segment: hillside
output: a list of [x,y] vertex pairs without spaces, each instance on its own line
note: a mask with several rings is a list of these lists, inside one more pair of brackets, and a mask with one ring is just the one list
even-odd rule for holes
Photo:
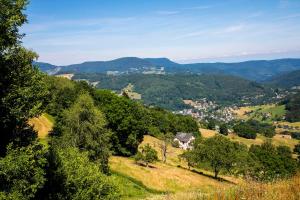
[[[288,59],[266,60],[259,60],[231,63],[203,63],[181,64],[172,61],[166,58],[147,58],[125,57],[109,61],[101,61],[85,62],[78,64],[74,64],[66,66],[57,67],[55,73],[95,73],[99,72],[103,73],[112,72],[124,74],[131,73],[143,73],[147,71],[164,67],[164,72],[169,73],[179,73],[208,74],[224,74],[238,76],[247,79],[257,81],[262,81],[267,80],[274,76],[300,69],[300,59]],[[40,66],[42,71],[47,71],[49,67],[52,69],[53,65],[45,63],[35,63]]]
[[142,95],[143,102],[149,105],[154,105],[173,110],[178,110],[188,107],[184,104],[183,99],[193,99],[197,100],[202,98],[206,98],[210,100],[215,101],[219,104],[229,104],[229,105],[245,103],[260,103],[270,99],[271,96],[274,95],[271,89],[260,84],[236,77],[225,75],[211,75],[207,74],[199,75],[177,74],[163,75],[152,75],[134,74],[118,76],[109,76],[101,74],[78,74],[73,77],[73,79],[88,79],[90,82],[99,81],[98,88],[102,88],[120,91],[130,83],[134,86],[134,90]]
[[289,88],[291,88],[295,86],[300,86],[300,70],[295,70],[297,71],[294,71],[282,74],[276,76],[271,78],[272,79],[265,81],[268,83],[276,85],[280,87]]

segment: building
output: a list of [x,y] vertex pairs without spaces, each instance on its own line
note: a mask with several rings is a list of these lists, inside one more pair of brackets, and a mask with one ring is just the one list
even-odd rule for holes
[[188,133],[178,132],[175,137],[174,140],[176,142],[178,142],[179,146],[179,148],[181,148],[185,150],[188,149],[192,148],[192,141],[196,139],[195,138],[192,133]]

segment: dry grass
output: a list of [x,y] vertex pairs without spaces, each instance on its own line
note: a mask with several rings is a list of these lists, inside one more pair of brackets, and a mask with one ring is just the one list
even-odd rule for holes
[[246,113],[253,110],[253,108],[249,107],[241,107],[238,109],[233,111],[237,116],[238,118],[243,119],[247,118]]
[[50,121],[45,114],[44,114],[39,117],[30,119],[28,123],[34,127],[34,131],[35,129],[38,133],[38,137],[41,139],[45,139],[50,131],[52,130],[53,126],[53,122]]
[[200,191],[187,192],[183,192],[172,194],[156,196],[147,199],[150,200],[182,200],[180,199],[189,200],[202,200],[206,199],[213,200],[300,200],[300,174],[288,180],[285,180],[273,183],[261,183],[249,181],[243,183],[237,186],[231,187],[222,187],[216,188],[216,190],[211,193],[204,193]]
[[[259,145],[263,143],[263,142],[269,138],[266,138],[266,137],[259,134],[258,134],[256,139],[248,139],[241,137],[240,137],[235,134],[229,134],[227,137],[231,139],[232,141],[236,141],[244,144],[248,146],[249,147],[254,144],[255,145]],[[278,146],[283,145],[288,146],[292,149],[293,149],[295,145],[299,143],[299,141],[295,139],[282,138],[282,136],[278,134],[276,134],[272,139],[272,143],[276,146]],[[217,133],[213,130],[204,129],[200,129],[201,133],[202,136],[206,138],[214,136]]]
[[292,122],[294,123],[288,122],[278,122],[278,125],[287,125],[293,127],[298,127],[296,126],[300,127],[300,122]]
[[200,128],[199,131],[200,131],[202,136],[205,138],[207,138],[212,137],[216,135],[216,131],[207,129]]
[[57,77],[67,78],[67,79],[71,80],[74,75],[75,74],[70,74],[72,73],[68,74],[64,74],[54,75]]
[[113,156],[110,160],[110,166],[113,171],[124,174],[142,182],[146,187],[157,190],[162,191],[170,192],[183,191],[191,191],[196,190],[201,188],[201,191],[207,192],[217,187],[225,187],[232,186],[232,184],[225,182],[220,182],[210,177],[209,177],[189,171],[189,170],[166,164],[160,162],[150,165],[153,167],[146,167],[135,164],[134,160],[132,159],[121,157],[117,157]]
[[[182,154],[185,151],[181,149],[173,147],[169,144],[167,147],[167,159],[166,163],[172,165],[176,166],[179,165],[183,165],[186,164],[182,162],[178,157],[178,155]],[[140,146],[144,146],[144,145],[148,144],[154,148],[158,153],[158,156],[159,160],[162,160],[162,155],[160,147],[160,144],[162,144],[162,141],[154,137],[147,135],[145,135],[143,141]]]

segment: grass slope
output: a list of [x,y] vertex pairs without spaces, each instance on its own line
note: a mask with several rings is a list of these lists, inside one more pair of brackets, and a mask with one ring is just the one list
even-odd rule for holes
[[[267,104],[268,105],[251,106],[245,107],[241,107],[237,110],[234,112],[236,113],[238,118],[247,120],[248,119],[254,119],[260,121],[268,122],[272,122],[281,118],[286,114],[285,105]],[[265,115],[267,114],[270,116],[267,118],[265,120],[263,116]]]
[[54,120],[51,115],[46,114],[42,114],[41,116],[34,118],[30,119],[28,123],[33,127],[36,132],[37,130],[38,136],[40,139],[45,139],[50,131],[52,130],[54,122]]
[[[201,194],[209,194],[217,188],[228,188],[234,185],[230,181],[235,183],[240,181],[234,178],[224,176],[222,177],[230,182],[220,182],[212,178],[212,174],[206,171],[202,171],[199,173],[191,171],[186,169],[187,166],[185,162],[178,159],[178,155],[184,151],[169,145],[168,148],[167,161],[165,164],[160,161],[153,164],[148,168],[143,166],[137,165],[132,158],[128,158],[116,156],[112,156],[110,159],[110,165],[111,169],[118,179],[120,176],[126,179],[130,178],[130,182],[138,183],[137,185],[131,184],[125,187],[122,186],[121,190],[125,189],[126,190],[123,196],[124,199],[131,197],[133,199],[157,196],[162,196],[161,192],[168,194],[170,193],[185,192],[201,192]],[[159,160],[161,159],[161,155],[159,147],[160,140],[150,136],[145,136],[141,146],[149,144],[158,151]]]

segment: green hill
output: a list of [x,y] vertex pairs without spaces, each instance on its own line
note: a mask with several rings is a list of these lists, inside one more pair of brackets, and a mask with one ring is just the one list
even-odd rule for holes
[[140,93],[144,102],[149,105],[154,105],[173,110],[176,110],[186,108],[186,106],[183,102],[184,99],[190,99],[197,100],[203,98],[215,101],[220,104],[227,105],[246,103],[260,103],[266,101],[273,93],[269,87],[237,77],[226,75],[217,75],[207,74],[199,75],[179,74],[157,75],[134,74],[118,76],[109,76],[101,74],[78,74],[73,77],[73,79],[87,79],[91,81],[100,81],[97,87],[119,91],[124,88],[130,83],[134,85],[135,92]]

